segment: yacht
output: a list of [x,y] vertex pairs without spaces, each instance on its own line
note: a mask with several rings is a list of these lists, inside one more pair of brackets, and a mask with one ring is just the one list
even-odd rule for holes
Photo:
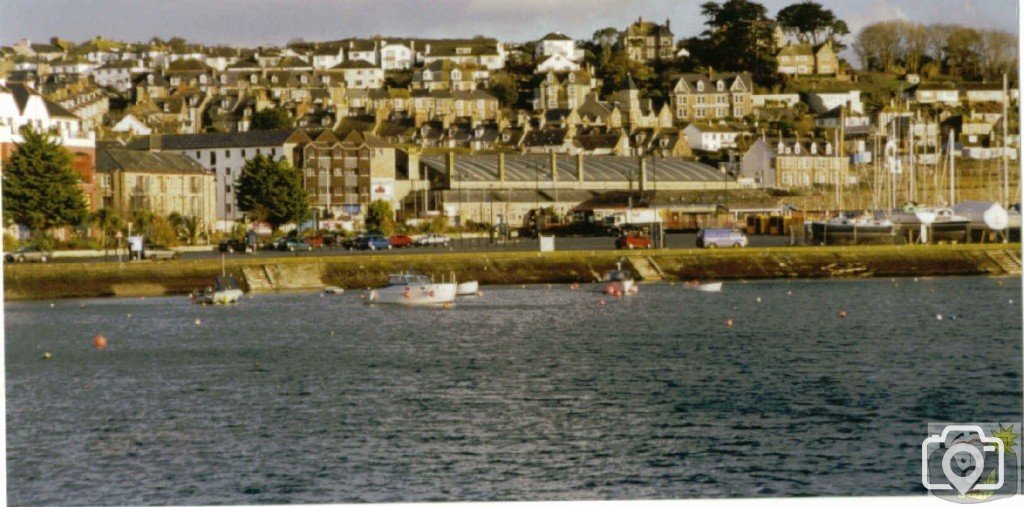
[[367,299],[367,303],[378,304],[395,304],[411,306],[436,305],[444,305],[454,302],[457,290],[457,283],[435,283],[426,275],[402,273],[389,275],[387,285],[383,288],[371,290]]
[[947,242],[956,243],[965,241],[970,219],[954,212],[953,208],[943,207],[919,207],[913,203],[909,203],[893,214],[893,220],[901,237],[915,239],[921,242]]
[[634,275],[631,271],[621,269],[621,261],[614,270],[606,271],[601,280],[601,292],[610,295],[624,296],[627,295],[635,295],[638,291]]

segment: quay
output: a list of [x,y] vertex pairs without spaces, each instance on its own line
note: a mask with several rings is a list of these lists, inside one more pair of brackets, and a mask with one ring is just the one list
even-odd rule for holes
[[[353,290],[383,285],[389,272],[414,271],[436,276],[455,274],[461,279],[478,281],[482,284],[587,283],[625,257],[646,280],[716,280],[933,276],[996,276],[1021,274],[1021,247],[1020,243],[953,245],[890,245],[847,247],[782,247],[708,250],[680,249],[629,251],[483,252],[393,255],[276,257],[230,256],[226,270],[237,277],[248,291],[311,290],[331,285]],[[106,263],[52,263],[33,265],[4,265],[4,296],[7,301],[80,297],[183,295],[209,284],[211,278],[221,273],[221,259],[199,259],[162,262]]]

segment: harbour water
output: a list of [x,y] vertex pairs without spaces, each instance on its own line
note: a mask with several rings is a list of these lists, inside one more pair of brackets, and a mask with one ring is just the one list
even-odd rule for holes
[[[687,291],[679,285],[644,285],[637,297],[616,299],[564,286],[484,287],[484,296],[461,301],[451,310],[365,306],[357,292],[323,297],[315,293],[257,295],[231,307],[199,307],[183,297],[41,301],[5,304],[8,499],[12,505],[61,505],[621,499],[813,495],[920,495],[919,449],[930,421],[1019,421],[1021,412],[1021,283],[1015,278],[922,279],[727,283],[722,294]],[[110,344],[103,352],[91,348],[94,334],[104,334]]]

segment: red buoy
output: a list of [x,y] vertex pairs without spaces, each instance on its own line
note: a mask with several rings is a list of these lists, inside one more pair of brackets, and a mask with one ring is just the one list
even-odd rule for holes
[[100,351],[104,350],[107,346],[107,340],[104,336],[100,335],[96,335],[93,339],[93,346],[96,350]]

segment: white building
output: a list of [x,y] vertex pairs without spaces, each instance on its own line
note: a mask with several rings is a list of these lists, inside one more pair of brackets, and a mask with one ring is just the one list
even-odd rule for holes
[[382,40],[380,51],[381,67],[386,70],[403,70],[412,68],[414,64],[415,54],[410,44],[402,43],[395,41],[390,41]]
[[843,92],[816,91],[812,90],[807,93],[807,99],[808,105],[812,111],[818,114],[824,113],[841,106],[845,106],[847,111],[860,114],[864,113],[863,105],[860,99],[860,90],[841,91]]
[[384,70],[373,65],[361,59],[349,60],[331,68],[329,72],[340,73],[343,77],[347,88],[353,89],[358,88],[369,88],[374,89],[382,87],[384,83]]
[[683,132],[690,147],[695,150],[712,151],[718,151],[724,148],[736,148],[739,132],[728,127],[716,125],[701,125],[696,123],[692,123],[683,130]]
[[314,69],[321,70],[329,69],[343,62],[344,60],[344,50],[340,47],[328,47],[317,48],[313,51],[312,58],[312,64]]
[[151,70],[136,60],[121,60],[119,61],[109,62],[93,70],[92,74],[93,78],[97,85],[104,87],[111,87],[121,92],[128,92],[131,88],[133,75],[140,74]]
[[38,131],[52,131],[56,133],[62,145],[72,151],[81,150],[92,152],[95,148],[95,133],[83,131],[80,119],[62,106],[46,99],[35,90],[22,83],[6,83],[0,79],[0,158],[6,158],[15,144],[23,142],[23,138],[19,131],[26,126]]
[[582,49],[576,49],[573,39],[559,32],[554,32],[548,34],[537,42],[534,56],[538,59],[559,55],[564,57],[569,60],[578,62],[583,59],[584,53]]

